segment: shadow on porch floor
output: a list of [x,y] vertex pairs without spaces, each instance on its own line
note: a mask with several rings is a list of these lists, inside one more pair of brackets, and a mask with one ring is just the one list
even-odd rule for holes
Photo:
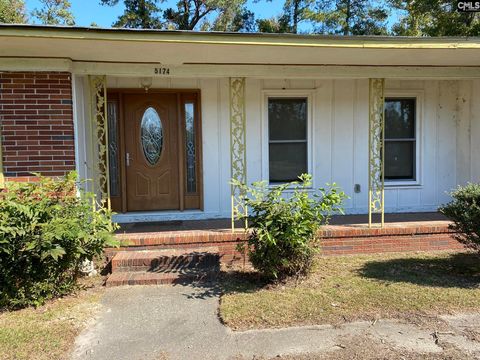
[[[230,219],[212,219],[210,220],[163,221],[159,222],[131,223],[120,224],[121,226],[117,233],[133,233],[164,232],[178,231],[199,230],[221,230],[230,229],[231,225]],[[418,212],[416,213],[397,213],[385,214],[385,224],[395,226],[408,225],[415,225],[411,223],[428,223],[434,221],[448,221],[445,216],[437,212]],[[368,224],[368,215],[362,214],[360,215],[339,215],[333,216],[328,225],[339,225],[357,227]],[[373,220],[380,221],[379,217],[375,215]],[[241,228],[241,222],[237,226]]]

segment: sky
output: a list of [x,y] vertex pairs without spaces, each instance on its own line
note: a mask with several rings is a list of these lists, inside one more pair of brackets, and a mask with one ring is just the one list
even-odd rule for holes
[[[100,5],[98,0],[70,0],[71,4],[71,8],[75,18],[76,25],[81,26],[88,26],[93,22],[97,24],[101,27],[111,27],[119,15],[123,13],[123,1],[119,1],[118,5],[113,7]],[[276,0],[268,1],[262,0],[257,2],[252,0],[248,0],[248,6],[255,14],[255,18],[268,18],[277,15],[281,12],[284,0]],[[26,0],[26,7],[29,14],[33,9],[41,7],[40,0]],[[174,7],[178,0],[166,0],[163,5]]]

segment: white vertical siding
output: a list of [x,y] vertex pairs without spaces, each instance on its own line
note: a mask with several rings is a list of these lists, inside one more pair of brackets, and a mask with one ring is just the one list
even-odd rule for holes
[[332,134],[331,153],[332,162],[331,166],[332,180],[340,185],[349,196],[345,203],[346,210],[353,208],[353,203],[352,198],[353,194],[354,176],[353,168],[354,164],[354,111],[356,95],[355,97],[355,80],[336,80],[333,84],[332,95],[333,93],[333,111],[331,133]]
[[[392,186],[386,188],[386,210],[391,212],[410,211],[431,211],[450,199],[447,193],[457,185],[480,176],[480,172],[475,165],[475,159],[480,160],[480,124],[480,106],[472,104],[471,97],[480,94],[480,86],[477,81],[435,81],[387,80],[386,91],[410,91],[421,94],[418,138],[419,184],[411,186]],[[256,144],[260,141],[266,141],[266,134],[261,135],[261,128],[257,123],[263,111],[256,98],[261,96],[261,90],[272,90],[315,89],[313,137],[314,148],[311,155],[314,160],[313,173],[318,187],[327,182],[335,182],[340,185],[350,198],[345,204],[347,213],[365,213],[368,209],[368,80],[295,80],[269,79],[264,81],[252,80],[256,85],[248,90],[254,93],[247,95],[248,102],[247,121],[249,130],[247,144],[247,155],[249,163],[249,181],[258,180],[262,178],[258,165],[265,161]],[[360,193],[354,193],[354,184],[359,184],[361,189]]]
[[422,114],[423,122],[421,128],[421,139],[422,144],[421,149],[422,153],[421,164],[422,183],[423,187],[420,193],[420,204],[427,208],[434,208],[438,203],[437,194],[438,192],[437,187],[438,181],[437,176],[429,176],[429,174],[436,174],[439,162],[437,156],[438,142],[437,144],[438,134],[438,128],[437,124],[438,116],[438,97],[439,81],[428,81],[424,83],[424,104]]
[[473,182],[480,182],[480,100],[480,80],[472,81],[471,110],[471,161],[470,165],[471,179],[469,179]]
[[221,95],[219,90],[220,80],[214,79],[203,79],[200,84],[202,101],[202,128],[203,140],[202,144],[203,150],[203,169],[204,203],[204,212],[215,214],[221,213],[222,207],[221,194],[223,189],[225,189],[225,182],[222,178],[221,161],[230,161],[222,157],[222,145],[226,143],[221,139],[226,131],[222,132],[222,123],[226,123],[226,119],[222,119],[221,106],[217,106],[221,103]]
[[449,199],[447,192],[455,186],[456,182],[456,149],[457,143],[456,139],[457,105],[458,82],[452,81],[440,81],[439,85],[437,103],[437,140],[436,138],[437,149],[436,154],[438,167],[436,173],[430,175],[437,177],[436,191],[437,195],[437,204],[445,202]]
[[369,115],[369,107],[368,103],[369,99],[368,86],[368,80],[356,80],[356,91],[354,105],[354,125],[353,130],[354,134],[353,138],[354,146],[354,154],[353,165],[354,183],[360,185],[360,192],[352,194],[353,202],[353,208],[362,213],[368,212],[368,179],[369,175],[368,166],[368,147],[369,125],[367,120]]
[[[246,82],[246,98],[247,178],[249,183],[264,179],[268,176],[262,171],[267,161],[264,147],[268,139],[261,121],[265,113],[263,97],[268,90],[307,90],[312,92],[312,137],[313,144],[310,155],[313,161],[311,170],[315,178],[315,186],[319,187],[328,182],[335,182],[351,197],[346,203],[346,213],[365,213],[368,208],[368,80],[344,80],[314,79],[310,80],[258,79],[249,78]],[[386,187],[386,210],[391,212],[435,210],[439,205],[449,200],[447,192],[457,185],[470,181],[480,181],[480,104],[475,100],[480,98],[480,80],[449,81],[439,80],[419,81],[386,80],[387,91],[411,90],[422,93],[419,140],[420,181],[419,185]],[[228,217],[230,213],[230,134],[229,111],[229,78],[211,79],[169,79],[153,78],[152,88],[201,89],[203,152],[204,213],[197,217]],[[87,95],[84,83],[80,77],[76,82],[77,121],[80,130],[86,127]],[[108,87],[113,88],[140,88],[141,79],[137,78],[108,78]],[[80,156],[85,153],[88,142],[78,143]],[[354,184],[360,184],[360,193],[354,193]],[[79,140],[83,137],[80,131]]]
[[261,156],[257,155],[262,153],[262,143],[263,131],[260,117],[262,114],[262,94],[261,92],[262,84],[261,80],[255,79],[248,79],[246,82],[246,104],[249,104],[246,108],[246,138],[247,158],[247,181],[249,184],[262,178],[262,165]]
[[456,144],[456,183],[463,185],[470,181],[471,175],[470,169],[471,157],[471,137],[470,139],[471,126],[470,122],[471,116],[471,105],[472,81],[458,81],[458,91],[456,101],[457,101]]
[[314,169],[314,173],[316,186],[320,186],[320,184],[331,183],[335,181],[333,178],[333,162],[331,154],[331,150],[334,145],[333,137],[334,125],[332,120],[334,115],[334,95],[332,91],[334,87],[334,80],[318,80],[315,85],[316,87],[314,129],[313,137],[315,140],[315,145],[313,150],[315,158]]

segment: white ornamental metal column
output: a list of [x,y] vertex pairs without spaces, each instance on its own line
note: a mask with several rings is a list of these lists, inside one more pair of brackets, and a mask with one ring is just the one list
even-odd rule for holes
[[98,151],[93,151],[93,167],[94,171],[93,188],[95,193],[99,194],[102,203],[106,203],[107,208],[111,210],[109,172],[108,135],[107,106],[107,97],[106,76],[89,76],[90,91],[91,99],[91,126],[92,132],[91,136],[92,142],[91,141],[92,150],[96,149]]
[[[245,185],[247,178],[246,173],[246,124],[245,91],[245,78],[230,78],[230,130],[231,174],[231,178]],[[235,221],[247,215],[247,209],[244,202],[245,195],[237,185],[231,184],[231,221],[232,233],[235,229]],[[248,225],[247,219],[245,218],[244,228],[246,229]]]
[[385,122],[384,121],[384,95],[385,79],[369,79],[369,227],[373,227],[372,214],[379,213],[381,217],[380,226],[384,226],[384,155],[385,150],[384,141]]

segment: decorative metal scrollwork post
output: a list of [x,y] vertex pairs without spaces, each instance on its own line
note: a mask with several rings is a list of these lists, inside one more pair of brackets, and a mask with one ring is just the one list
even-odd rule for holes
[[92,114],[91,115],[91,122],[92,136],[98,151],[94,156],[95,169],[93,182],[94,186],[94,191],[100,195],[102,202],[105,202],[109,210],[111,208],[110,193],[109,168],[108,145],[107,97],[106,76],[89,76]]
[[[245,87],[245,78],[230,78],[230,138],[231,150],[231,178],[236,180],[242,184],[246,184],[246,130]],[[235,220],[247,215],[247,208],[244,201],[245,195],[237,185],[231,184],[231,221],[232,231],[235,231]],[[248,227],[247,219],[245,218],[244,228]]]
[[370,79],[369,82],[369,227],[372,227],[372,214],[377,213],[381,213],[381,227],[384,226],[384,153],[385,152],[384,139],[385,124],[384,123],[384,91],[385,79]]

